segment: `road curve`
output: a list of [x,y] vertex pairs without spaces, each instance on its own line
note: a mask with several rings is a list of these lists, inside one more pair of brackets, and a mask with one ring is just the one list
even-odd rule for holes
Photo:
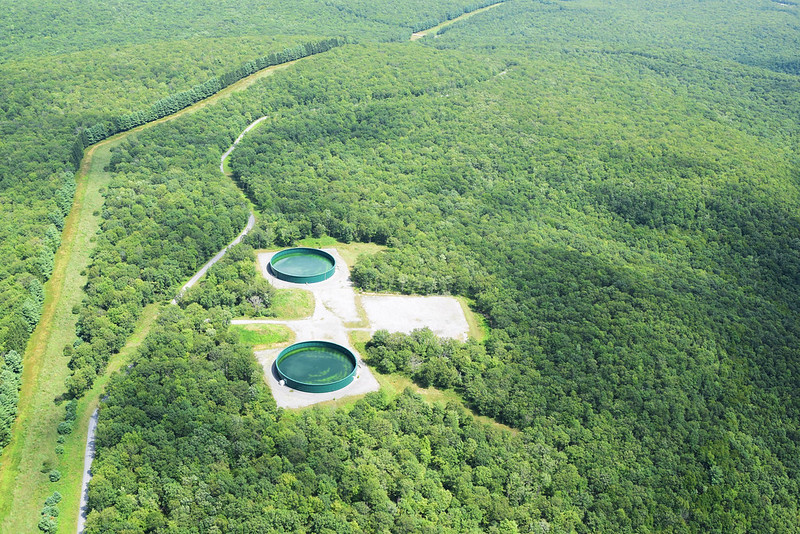
[[226,174],[224,168],[224,163],[226,159],[233,151],[240,141],[243,139],[244,135],[258,124],[267,118],[267,116],[264,116],[257,119],[247,126],[223,155],[222,154],[220,165],[220,171],[224,174]]
[[[170,302],[175,305],[187,290],[197,283],[206,273],[210,267],[220,260],[230,248],[241,242],[242,238],[254,228],[255,218],[252,211],[249,216],[247,224],[241,233],[228,245],[220,251],[204,265],[200,269],[181,289],[176,297]],[[257,119],[247,126],[228,149],[221,157],[220,166],[220,171],[225,174],[224,164],[226,159],[233,151],[244,136],[249,131],[262,121],[268,117],[264,116]]]
[[251,212],[249,216],[247,224],[240,234],[228,245],[217,253],[214,257],[201,267],[199,271],[183,286],[178,294],[171,302],[171,304],[176,304],[187,290],[203,277],[211,266],[220,260],[230,248],[241,242],[242,238],[254,227],[255,221],[254,214]]

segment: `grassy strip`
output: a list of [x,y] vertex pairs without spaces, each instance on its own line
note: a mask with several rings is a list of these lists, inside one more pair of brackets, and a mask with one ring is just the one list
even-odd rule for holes
[[[69,374],[66,359],[61,356],[63,346],[74,341],[76,317],[71,309],[82,301],[86,277],[80,274],[89,265],[92,242],[101,222],[98,214],[104,202],[100,190],[108,185],[111,175],[103,170],[110,160],[110,148],[132,134],[196,111],[249,87],[257,81],[295,63],[291,62],[265,69],[235,83],[212,96],[172,115],[116,135],[97,144],[87,150],[76,178],[77,188],[71,211],[65,221],[61,246],[56,254],[53,273],[45,288],[46,295],[41,319],[26,348],[17,418],[12,429],[12,438],[0,458],[0,532],[36,532],[43,500],[53,491],[53,485],[41,470],[45,462],[59,466],[64,480],[80,480],[84,457],[65,453],[60,462],[54,451],[57,436],[56,427],[63,418],[65,409],[54,402],[64,390],[64,381]],[[88,405],[79,406],[78,418],[87,420],[92,411],[83,411]],[[74,515],[76,523],[78,500],[74,500]],[[68,503],[64,502],[60,508],[65,511]],[[67,525],[67,516],[61,522]]]
[[466,297],[460,296],[456,298],[461,306],[468,324],[469,329],[468,336],[472,339],[474,339],[479,342],[484,342],[489,336],[490,329],[485,317],[474,312],[471,307],[472,301]]
[[418,32],[413,33],[410,39],[412,42],[428,35],[435,36],[439,30],[454,23],[468,18],[474,15],[488,10],[503,4],[506,0],[469,12],[463,14],[453,19],[443,22],[432,28]]
[[46,297],[42,317],[28,344],[25,356],[18,417],[15,423],[11,442],[4,450],[0,467],[0,515],[3,532],[36,532],[42,502],[53,491],[47,475],[40,472],[44,462],[60,465],[54,450],[57,436],[56,426],[64,418],[64,408],[55,404],[55,400],[64,389],[64,381],[69,374],[66,358],[62,357],[63,346],[75,340],[75,324],[77,317],[72,314],[72,308],[81,303],[86,277],[80,273],[90,264],[91,241],[99,227],[99,216],[93,215],[102,208],[103,200],[99,190],[107,185],[111,175],[101,171],[110,160],[109,143],[90,148],[78,174],[76,195],[62,235],[62,245],[56,254],[53,274],[45,287]]
[[313,294],[309,291],[302,289],[277,289],[274,293],[271,310],[275,315],[276,319],[283,320],[291,320],[307,318],[311,316],[314,312],[315,302]]

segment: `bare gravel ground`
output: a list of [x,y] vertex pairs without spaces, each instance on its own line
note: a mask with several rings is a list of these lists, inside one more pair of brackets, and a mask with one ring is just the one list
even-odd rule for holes
[[413,330],[428,327],[438,336],[466,341],[468,334],[469,326],[461,306],[455,298],[442,296],[365,295],[361,295],[361,301],[367,315],[370,326],[369,330],[373,333],[382,329],[392,332],[409,333]]
[[[438,336],[467,340],[469,327],[462,308],[455,298],[442,296],[428,297],[393,295],[361,295],[356,293],[350,280],[348,267],[336,249],[323,249],[336,258],[336,270],[334,275],[326,281],[310,284],[298,284],[282,281],[269,274],[267,267],[274,252],[258,253],[258,263],[263,276],[276,288],[302,288],[312,292],[315,300],[315,310],[310,318],[298,320],[234,319],[233,324],[284,324],[294,331],[298,342],[313,340],[331,341],[347,347],[359,358],[357,378],[348,386],[340,390],[326,394],[298,392],[280,384],[274,370],[274,361],[281,349],[274,349],[256,352],[256,358],[264,367],[268,382],[279,407],[290,408],[300,408],[322,402],[379,390],[379,384],[359,355],[349,344],[349,332],[355,330],[373,332],[383,329],[393,332],[410,333],[413,329],[428,327]],[[357,303],[359,299],[366,315],[361,316]]]
[[88,485],[92,477],[91,467],[95,452],[95,434],[98,418],[98,410],[95,409],[90,418],[84,458],[84,469],[82,478],[82,482],[80,502],[80,512],[77,525],[77,531],[79,534],[84,532],[84,527],[88,510]]

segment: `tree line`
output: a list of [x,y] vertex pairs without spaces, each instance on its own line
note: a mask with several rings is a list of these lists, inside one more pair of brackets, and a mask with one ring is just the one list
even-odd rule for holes
[[347,43],[347,38],[331,38],[301,44],[246,62],[237,68],[210,79],[187,90],[172,94],[155,102],[149,109],[136,111],[101,122],[82,130],[73,143],[72,148],[72,158],[75,169],[79,167],[85,148],[119,133],[173,114],[216,93],[234,83],[262,69],[296,60],[308,56],[324,52]]

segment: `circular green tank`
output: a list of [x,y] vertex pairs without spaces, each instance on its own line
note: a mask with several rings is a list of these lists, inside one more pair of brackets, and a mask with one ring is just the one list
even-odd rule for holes
[[275,362],[277,374],[287,387],[301,391],[316,393],[332,392],[342,388],[351,383],[356,375],[357,363],[355,355],[348,349],[340,345],[324,341],[308,341],[294,344],[280,352]]
[[322,250],[310,248],[289,248],[274,254],[270,260],[269,267],[270,272],[279,279],[294,283],[312,283],[326,280],[335,274],[335,260],[332,255]]

